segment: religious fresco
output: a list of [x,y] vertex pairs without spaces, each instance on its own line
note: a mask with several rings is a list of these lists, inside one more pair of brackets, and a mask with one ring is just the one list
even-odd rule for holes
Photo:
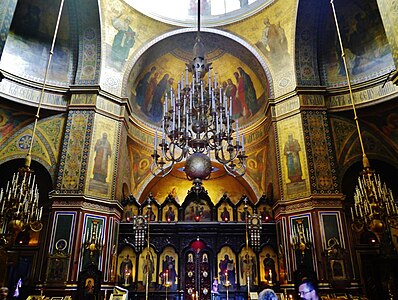
[[[206,46],[206,59],[212,63],[211,80],[216,76],[221,89],[232,98],[234,117],[238,119],[241,126],[257,120],[269,96],[269,84],[263,69],[253,55],[236,42],[215,34],[203,33],[203,41]],[[128,96],[133,104],[137,109],[137,116],[142,120],[159,126],[163,113],[163,98],[166,93],[170,100],[170,89],[176,94],[178,81],[181,81],[182,72],[185,77],[185,64],[192,60],[192,50],[195,37],[194,33],[186,33],[170,37],[151,47],[143,56],[146,60],[146,67],[137,74],[133,69],[127,81]],[[233,53],[227,52],[228,47],[240,50]],[[192,81],[191,74],[188,81]]]
[[[353,3],[347,3],[343,10],[336,9],[340,30],[348,67],[348,70],[352,83],[361,82],[375,78],[387,73],[394,68],[394,64],[390,48],[388,42],[378,10],[376,1],[369,1],[360,5]],[[327,86],[337,86],[346,82],[346,76],[339,43],[333,17],[330,10],[330,15],[325,26],[325,31],[323,35],[323,58],[324,62],[321,66],[324,80]]]
[[168,205],[164,207],[162,217],[162,221],[171,222],[178,221],[178,209],[176,205],[172,204],[168,204]]
[[123,286],[128,286],[132,284],[132,283],[136,281],[136,254],[131,246],[127,246],[122,249],[118,256],[117,265],[117,276],[118,280],[117,281]]
[[225,222],[234,221],[234,218],[233,209],[229,204],[225,203],[223,203],[217,210],[217,220],[220,222]]
[[167,288],[170,290],[175,290],[177,287],[179,275],[178,273],[178,255],[173,247],[166,247],[159,256],[160,265],[162,270],[159,270],[159,284],[164,287],[165,283],[172,284]]
[[95,123],[93,131],[92,140],[90,150],[91,154],[91,158],[88,163],[88,172],[86,190],[87,193],[101,196],[111,196],[113,177],[115,174],[113,169],[115,165],[115,161],[117,156],[117,141],[118,123],[108,118],[101,115],[96,115]]
[[257,186],[259,193],[262,194],[266,192],[266,163],[268,156],[267,150],[269,146],[265,143],[263,143],[264,146],[258,149],[256,149],[252,152],[247,151],[248,158],[247,159],[247,168],[246,172],[248,176],[252,179]]
[[280,165],[282,172],[282,178],[284,194],[286,198],[293,198],[302,196],[310,193],[310,188],[308,182],[308,175],[307,160],[304,139],[302,128],[300,114],[286,119],[279,121],[277,125],[279,143]]
[[288,44],[287,39],[284,28],[281,25],[281,20],[276,24],[270,22],[269,18],[265,17],[263,21],[264,26],[261,37],[255,44],[271,61],[278,61],[282,63],[282,64],[286,64],[290,59],[288,51]]
[[124,222],[129,222],[133,220],[133,218],[139,215],[139,211],[137,206],[134,204],[128,204],[123,208],[122,219],[121,221]]
[[[157,221],[159,220],[158,216],[159,214],[159,210],[157,206],[153,204],[151,204],[151,208],[149,212],[149,220],[152,221]],[[148,216],[148,209],[146,205],[142,210],[142,215],[144,216]]]
[[[246,216],[245,206],[243,202],[237,209],[237,221],[240,222],[246,222],[247,217]],[[249,216],[253,215],[253,208],[250,206],[248,206],[247,209],[247,213]]]
[[270,5],[257,14],[251,16],[240,22],[236,22],[229,25],[225,26],[226,30],[242,38],[255,48],[259,55],[263,56],[270,70],[273,81],[273,89],[275,97],[281,95],[294,89],[295,81],[295,75],[293,58],[294,54],[294,34],[295,24],[292,20],[296,20],[297,6],[297,1],[289,0],[283,1],[275,1]]
[[103,14],[106,26],[105,31],[105,41],[106,63],[106,67],[113,69],[115,71],[122,71],[126,65],[128,60],[136,50],[151,39],[163,32],[172,28],[171,26],[154,21],[154,20],[139,13],[121,1],[102,1]]
[[225,290],[224,284],[229,281],[231,285],[228,289],[235,289],[237,282],[237,273],[236,269],[237,263],[235,254],[229,246],[225,246],[217,253],[217,270],[219,281],[219,286],[220,290]]
[[258,263],[256,257],[256,255],[252,249],[250,248],[243,248],[239,254],[239,279],[240,285],[247,285],[248,279],[249,277],[249,283],[251,286],[256,285],[258,285],[258,275],[257,277]]
[[129,140],[128,145],[129,156],[130,164],[133,167],[130,171],[131,191],[134,195],[138,192],[139,188],[146,185],[146,180],[148,176],[152,176],[150,169],[150,166],[152,162],[152,157],[149,155],[151,154],[148,148],[147,148],[141,143],[136,142],[132,140]]
[[395,65],[398,65],[398,28],[394,25],[398,23],[398,15],[396,14],[394,9],[391,9],[389,0],[381,0],[377,1],[378,8],[379,7],[386,33],[388,37],[389,44],[390,44]]
[[[12,73],[34,81],[41,81],[45,74],[51,45],[51,40],[53,36],[59,8],[58,3],[54,2],[49,3],[44,0],[37,0],[28,3],[24,1],[18,3],[11,27],[0,63],[0,68]],[[61,20],[60,29],[55,46],[48,76],[48,82],[59,85],[65,86],[69,84],[72,70],[71,65],[73,61],[73,52],[69,44],[69,19],[64,17]]]
[[158,256],[152,247],[149,248],[149,252],[147,247],[145,247],[142,252],[139,256],[138,275],[138,276],[137,280],[141,283],[141,287],[145,288],[148,281],[149,283],[149,287],[152,287],[153,283],[157,283],[157,273],[158,275],[157,264]]
[[196,201],[193,201],[186,206],[184,213],[184,220],[187,221],[199,221],[197,220],[208,222],[206,221],[211,221],[211,212],[210,208],[205,200],[200,200]]
[[5,141],[14,133],[25,126],[32,121],[32,115],[25,112],[16,111],[7,109],[0,109],[0,141],[2,145],[5,145]]
[[260,281],[268,284],[270,283],[274,283],[278,281],[279,281],[279,275],[277,271],[279,269],[278,264],[278,259],[277,255],[271,247],[267,246],[262,249],[262,250],[259,255]]

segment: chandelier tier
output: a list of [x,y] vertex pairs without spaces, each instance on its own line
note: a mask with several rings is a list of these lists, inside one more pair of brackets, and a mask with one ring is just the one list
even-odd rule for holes
[[222,165],[227,173],[235,177],[244,176],[246,169],[246,158],[244,146],[244,135],[239,133],[238,120],[232,119],[232,99],[227,97],[218,83],[217,73],[212,72],[211,64],[205,60],[205,48],[200,37],[200,10],[198,6],[198,30],[193,52],[193,61],[188,63],[178,82],[176,93],[172,88],[165,93],[163,107],[163,116],[160,141],[158,144],[158,131],[156,131],[154,141],[153,162],[151,166],[152,175],[163,177],[170,173],[175,164],[185,159],[189,162],[184,167],[188,179],[208,179],[212,170],[210,156]]
[[354,205],[351,209],[351,215],[353,222],[353,229],[357,231],[362,231],[365,227],[373,232],[381,234],[387,228],[392,225],[398,226],[398,208],[393,196],[392,192],[385,184],[381,182],[380,177],[370,166],[369,161],[366,154],[356,111],[355,102],[353,96],[350,78],[344,49],[341,36],[337,17],[333,1],[330,1],[336,27],[337,35],[339,41],[342,59],[344,64],[349,93],[359,140],[362,152],[363,169],[358,178],[358,185],[355,190],[354,199]]

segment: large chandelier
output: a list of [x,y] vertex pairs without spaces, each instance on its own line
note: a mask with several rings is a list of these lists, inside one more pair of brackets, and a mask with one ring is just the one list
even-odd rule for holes
[[217,74],[212,71],[211,65],[205,58],[205,48],[200,36],[200,0],[198,6],[198,29],[195,44],[193,48],[193,60],[188,63],[178,83],[177,91],[170,90],[170,98],[165,93],[163,108],[163,116],[160,143],[158,143],[158,132],[156,131],[154,141],[153,162],[151,166],[152,175],[163,177],[170,173],[176,163],[186,159],[184,170],[189,180],[194,180],[194,185],[200,185],[202,180],[209,178],[212,170],[210,156],[224,166],[227,173],[235,177],[244,176],[246,169],[246,158],[244,146],[244,135],[239,133],[238,121],[232,119],[232,99],[226,97],[217,81]]
[[12,180],[8,182],[4,191],[1,187],[0,194],[0,205],[1,209],[0,222],[1,226],[0,241],[0,248],[1,248],[13,243],[17,233],[26,230],[31,229],[35,231],[40,231],[42,228],[41,220],[42,214],[42,207],[39,208],[38,199],[39,201],[39,194],[37,185],[35,181],[36,178],[29,166],[29,160],[27,159],[24,167],[21,167],[17,172],[13,174]]
[[363,168],[364,169],[358,179],[358,185],[356,188],[354,198],[354,208],[351,207],[351,212],[352,218],[356,221],[358,225],[364,224],[373,231],[378,232],[383,231],[386,225],[385,220],[389,221],[398,216],[398,208],[396,203],[395,203],[391,189],[387,188],[386,184],[381,182],[379,175],[374,172],[369,166]]
[[32,132],[28,153],[26,157],[24,166],[18,169],[18,171],[13,175],[12,180],[7,183],[6,189],[0,188],[0,206],[1,210],[0,219],[1,230],[0,235],[0,248],[11,246],[15,242],[15,238],[18,233],[30,229],[37,232],[44,228],[41,222],[42,214],[42,207],[39,207],[39,193],[34,172],[31,168],[31,155],[36,135],[37,124],[40,116],[40,112],[46,86],[49,71],[53,54],[63,8],[64,0],[61,0],[53,37],[43,81],[38,105]]
[[360,231],[366,228],[376,233],[383,233],[387,227],[391,225],[398,226],[398,209],[397,204],[394,200],[392,192],[385,184],[381,182],[380,177],[370,166],[369,160],[366,155],[355,106],[345,54],[333,0],[330,0],[331,4],[338,37],[348,84],[350,98],[352,105],[357,130],[363,158],[363,169],[358,178],[358,185],[355,190],[354,199],[354,205],[351,209],[351,216],[353,220],[353,227],[355,231]]

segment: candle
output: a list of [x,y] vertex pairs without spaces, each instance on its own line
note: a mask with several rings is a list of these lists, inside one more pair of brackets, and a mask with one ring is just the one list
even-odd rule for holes
[[181,119],[181,107],[179,104],[178,109],[178,118],[177,116],[178,124],[178,129],[182,128],[181,127],[181,123],[180,125]]
[[270,281],[272,284],[272,272],[273,271],[269,270],[269,275]]
[[220,107],[220,116],[219,114],[220,120],[220,130],[223,131],[223,119],[222,115],[223,117],[222,107]]
[[236,143],[238,144],[239,143],[239,139],[238,126],[238,120],[236,120]]
[[215,98],[213,90],[212,92],[211,98],[212,100],[212,111],[215,112],[216,111]]
[[2,214],[3,214],[4,209],[5,205],[5,199],[3,199],[3,189],[1,189],[0,198],[0,199],[2,203],[1,215]]
[[230,102],[229,106],[230,112],[230,117],[232,117],[232,97],[228,98],[230,99],[229,104]]
[[227,123],[227,127],[226,131],[227,129],[227,135],[229,133],[230,123],[230,115],[227,109],[226,114]]
[[183,117],[184,115],[187,119],[187,114],[186,99],[186,95],[184,92],[183,99]]
[[186,85],[188,88],[189,83],[188,72],[188,67],[185,68],[186,74]]
[[157,130],[155,131],[154,142],[154,151],[156,151],[158,142],[157,139],[158,138],[157,135]]
[[208,82],[209,94],[210,96],[211,86],[211,74],[209,73],[211,73],[209,69],[208,76]]
[[219,133],[218,122],[218,113],[216,110],[216,117],[215,115],[216,120],[215,121],[216,129],[216,133]]
[[172,129],[174,132],[175,128],[175,120],[176,112],[175,99],[171,99],[175,101],[172,101],[173,110],[172,112],[173,116],[172,121]]
[[200,85],[201,89],[201,101],[203,104],[204,100],[204,93],[203,86],[203,82],[202,80]]

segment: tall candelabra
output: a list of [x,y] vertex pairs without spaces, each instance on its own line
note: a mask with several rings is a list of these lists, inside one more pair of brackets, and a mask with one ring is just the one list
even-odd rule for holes
[[178,83],[177,91],[170,90],[165,93],[163,108],[163,116],[160,143],[158,143],[158,132],[156,131],[154,141],[153,162],[151,166],[151,172],[156,176],[165,176],[170,173],[173,168],[174,164],[186,159],[184,170],[189,180],[195,180],[194,184],[201,186],[201,180],[206,179],[210,176],[212,169],[210,156],[214,157],[216,161],[222,164],[227,173],[235,177],[244,175],[246,170],[246,158],[244,146],[244,136],[239,133],[238,121],[232,118],[232,99],[227,97],[218,83],[216,73],[211,74],[211,64],[205,60],[205,48],[200,36],[200,6],[198,2],[198,30],[195,44],[193,48],[193,61],[188,64]]

